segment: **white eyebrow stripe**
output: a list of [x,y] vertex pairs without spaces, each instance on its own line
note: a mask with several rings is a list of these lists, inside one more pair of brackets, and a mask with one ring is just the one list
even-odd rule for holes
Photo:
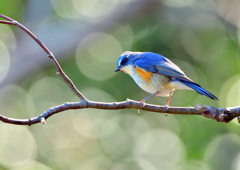
[[119,67],[121,63],[122,59],[119,59],[117,63],[118,68]]

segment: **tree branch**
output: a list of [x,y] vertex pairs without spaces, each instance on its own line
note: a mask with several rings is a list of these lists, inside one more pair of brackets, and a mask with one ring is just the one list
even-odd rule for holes
[[220,122],[226,122],[226,123],[230,121],[236,117],[240,116],[240,107],[230,108],[216,108],[212,106],[197,105],[194,107],[168,107],[148,104],[144,104],[137,101],[127,99],[126,101],[120,102],[106,103],[90,101],[79,91],[71,80],[64,72],[56,59],[52,53],[34,34],[25,27],[16,21],[4,15],[0,14],[0,18],[6,19],[4,20],[0,20],[0,24],[6,24],[16,26],[18,27],[30,36],[45,52],[54,64],[57,70],[57,74],[60,75],[72,90],[76,96],[78,96],[81,100],[81,102],[67,103],[51,108],[46,111],[39,116],[33,118],[27,119],[15,119],[7,117],[0,115],[0,120],[6,123],[20,125],[32,125],[37,123],[46,124],[46,119],[55,114],[62,112],[66,110],[79,109],[90,108],[110,110],[129,109],[131,108],[136,109],[141,109],[147,111],[162,113],[178,114],[193,115],[202,115],[208,118],[214,119]]
[[133,109],[141,109],[147,111],[162,113],[166,112],[170,114],[193,115],[202,115],[208,118],[214,119],[218,121],[227,123],[236,117],[240,116],[240,107],[226,108],[216,108],[212,106],[198,105],[194,107],[172,107],[166,108],[165,106],[161,106],[148,104],[144,104],[137,101],[127,99],[126,101],[109,103],[98,102],[86,100],[82,100],[81,102],[66,103],[50,108],[39,116],[33,118],[27,119],[15,119],[7,117],[0,115],[0,119],[2,122],[19,125],[30,125],[28,126],[38,123],[46,124],[45,120],[51,116],[58,113],[62,112],[66,110],[72,110],[88,108],[101,109],[108,110]]

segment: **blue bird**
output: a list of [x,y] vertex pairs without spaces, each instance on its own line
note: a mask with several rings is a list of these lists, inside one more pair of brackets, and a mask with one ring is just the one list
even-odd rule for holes
[[141,103],[145,103],[145,100],[155,95],[160,96],[168,96],[168,99],[166,105],[168,107],[171,95],[172,95],[173,91],[177,89],[194,90],[198,93],[206,96],[213,100],[219,100],[216,96],[204,89],[199,85],[189,78],[186,75],[180,68],[167,58],[159,54],[154,53],[150,52],[136,52],[126,51],[120,56],[117,62],[117,68],[114,72],[122,71],[130,75],[134,80],[140,88],[151,94],[151,95],[141,100]]

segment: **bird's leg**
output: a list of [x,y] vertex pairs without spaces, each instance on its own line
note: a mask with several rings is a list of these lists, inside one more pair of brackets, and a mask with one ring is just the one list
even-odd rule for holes
[[168,112],[169,107],[169,103],[172,93],[172,91],[171,91],[168,98],[166,105],[165,104],[166,111],[164,114],[165,114],[165,116],[169,115],[166,113],[167,111]]
[[[151,97],[157,94],[159,92],[155,92],[157,93],[154,93],[151,95],[141,100],[140,103],[143,103],[143,108],[145,105],[145,100],[146,100]],[[138,113],[140,113],[140,109],[138,109]]]
[[[142,103],[143,103],[143,109],[145,105],[145,99],[143,99],[139,102]],[[140,109],[138,109],[138,113],[140,113]]]
[[172,92],[170,92],[166,105],[168,106],[169,104],[170,99],[172,94]]

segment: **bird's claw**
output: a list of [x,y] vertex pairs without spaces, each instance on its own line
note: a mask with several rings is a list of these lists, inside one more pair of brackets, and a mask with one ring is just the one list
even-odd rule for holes
[[[144,99],[139,102],[143,104],[143,109],[145,105],[145,100]],[[140,113],[140,109],[138,109],[138,113]]]
[[167,103],[165,106],[165,114],[164,112],[165,116],[168,116],[167,112],[168,112],[169,107]]

